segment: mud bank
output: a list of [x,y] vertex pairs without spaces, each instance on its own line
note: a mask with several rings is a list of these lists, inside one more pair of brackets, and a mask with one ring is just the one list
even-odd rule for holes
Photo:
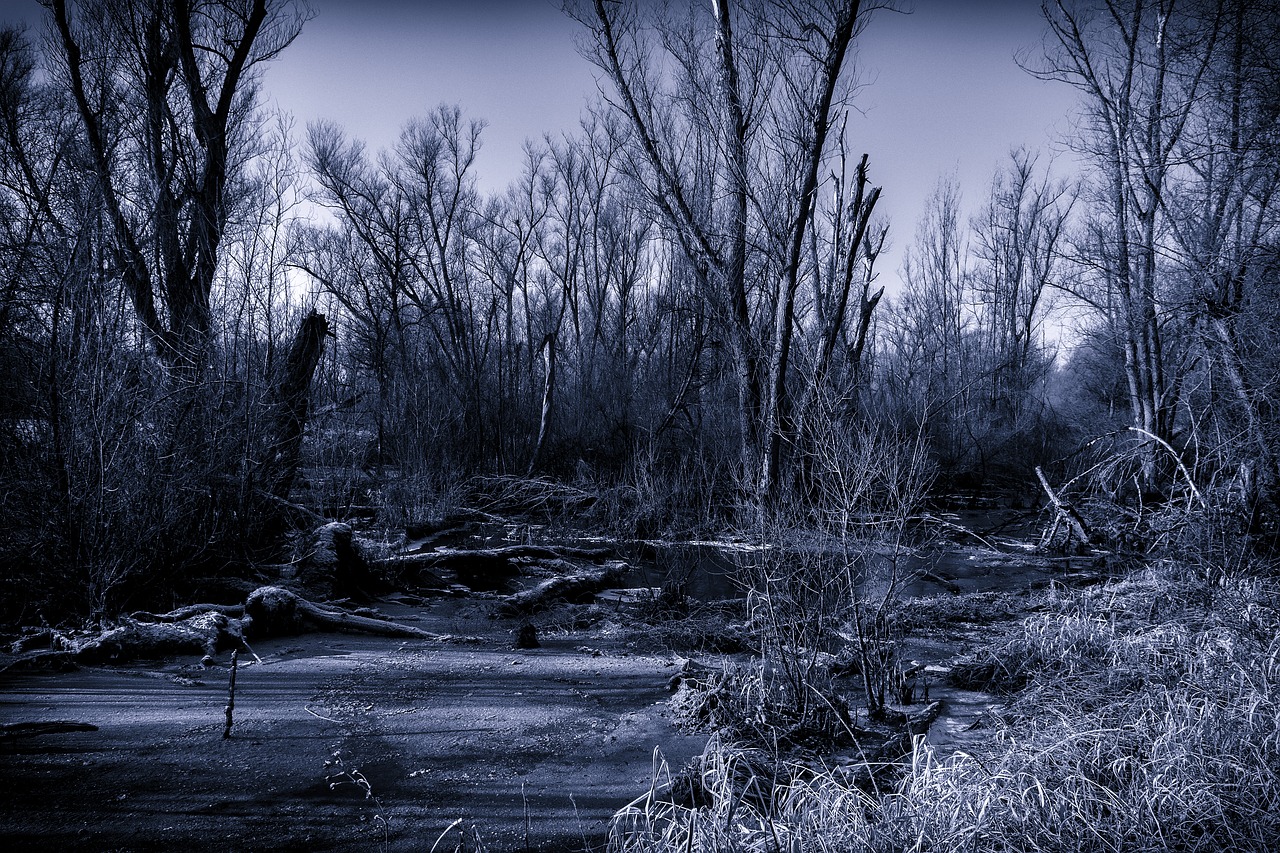
[[165,664],[0,676],[0,724],[76,719],[98,729],[14,739],[0,745],[0,837],[6,850],[295,850],[300,851],[429,850],[444,829],[459,819],[446,849],[454,849],[457,833],[475,827],[489,850],[575,850],[599,846],[612,813],[649,784],[656,750],[679,765],[701,750],[706,738],[681,735],[664,715],[672,659],[618,648],[585,648],[572,636],[544,638],[542,649],[511,651],[509,626],[492,623],[466,603],[447,602],[401,617],[427,628],[484,635],[480,645],[449,645],[323,634],[266,642],[239,670],[233,738],[221,739],[228,671],[225,656],[208,670],[190,659]]

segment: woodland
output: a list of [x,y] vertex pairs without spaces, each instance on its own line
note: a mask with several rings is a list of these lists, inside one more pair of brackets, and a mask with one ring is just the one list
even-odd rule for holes
[[[1063,159],[1015,148],[984,188],[939,181],[919,222],[887,221],[875,164],[846,126],[858,100],[849,69],[886,5],[848,0],[748,0],[666,4],[573,0],[565,5],[602,87],[579,127],[528,142],[519,178],[502,192],[481,192],[474,167],[485,122],[448,103],[407,121],[394,146],[372,151],[356,129],[321,120],[302,129],[264,105],[263,70],[306,33],[311,9],[294,0],[47,0],[39,28],[0,30],[0,627],[14,648],[5,666],[94,665],[122,657],[134,641],[210,656],[271,634],[334,628],[421,639],[427,632],[352,609],[399,589],[425,598],[487,588],[507,592],[493,616],[528,644],[553,632],[548,601],[582,609],[603,588],[646,587],[630,617],[684,656],[739,655],[734,661],[683,665],[681,702],[713,735],[694,769],[618,811],[603,843],[613,850],[1271,850],[1280,842],[1280,291],[1280,6],[1270,0],[1045,0],[1042,49],[1009,68],[1073,88],[1079,101]],[[942,756],[924,734],[943,709],[908,656],[912,638],[948,628],[972,633],[934,680],[999,698],[982,742]],[[736,543],[730,603],[700,601],[698,568],[661,560],[667,575],[642,583],[626,572],[670,542]],[[1021,561],[1064,568],[1036,589],[971,592],[921,556],[973,547],[1019,576]],[[441,549],[458,530],[505,524],[521,536]],[[872,758],[833,770],[822,757],[851,742]],[[194,645],[149,634],[177,624],[200,634]],[[887,239],[905,247],[900,272],[881,268]],[[436,843],[438,848],[483,849],[478,834]]]

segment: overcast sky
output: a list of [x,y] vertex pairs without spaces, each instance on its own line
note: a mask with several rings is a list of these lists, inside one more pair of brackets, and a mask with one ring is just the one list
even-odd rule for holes
[[[296,42],[268,72],[265,94],[295,116],[299,138],[312,119],[331,118],[376,149],[391,144],[405,121],[442,103],[458,104],[467,116],[488,121],[477,170],[485,190],[501,189],[518,174],[523,140],[573,130],[596,88],[596,71],[574,48],[575,23],[562,14],[558,0],[310,0],[317,14]],[[992,173],[1014,145],[1025,145],[1051,156],[1075,98],[1068,86],[1039,82],[1015,66],[1018,51],[1037,52],[1042,31],[1037,0],[916,0],[902,3],[912,14],[880,12],[856,43],[857,74],[867,84],[856,100],[863,114],[851,121],[854,149],[869,153],[873,181],[885,187],[880,209],[891,218],[893,250],[881,274],[895,279],[901,249],[909,242],[930,191],[941,175],[955,172],[969,208],[980,202]],[[0,0],[7,17],[39,18],[41,12],[35,0]]]

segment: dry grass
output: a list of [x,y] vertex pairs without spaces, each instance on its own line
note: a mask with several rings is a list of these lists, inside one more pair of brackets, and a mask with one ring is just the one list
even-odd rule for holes
[[867,795],[832,772],[793,773],[785,780],[770,779],[768,799],[751,799],[732,749],[715,744],[700,766],[701,786],[714,794],[699,803],[676,804],[658,788],[618,815],[612,848],[621,851],[727,850],[1004,851],[1266,851],[1280,848],[1280,590],[1274,582],[1239,578],[1207,583],[1172,566],[1159,566],[1127,581],[1055,597],[1052,611],[1030,617],[986,655],[996,684],[1019,691],[1011,698],[1003,727],[984,750],[939,760],[925,744],[919,744],[895,791]]
[[[649,791],[618,812],[610,829],[610,853],[648,853],[652,851],[710,851],[731,850],[749,853],[772,851],[845,851],[858,849],[867,829],[865,817],[873,803],[867,795],[830,777],[797,767],[786,768],[758,758],[755,752],[732,748],[714,737],[691,769],[692,781],[673,775],[660,757],[656,759],[654,782]],[[778,769],[794,771],[792,778],[779,778]],[[692,786],[696,796],[681,796]]]

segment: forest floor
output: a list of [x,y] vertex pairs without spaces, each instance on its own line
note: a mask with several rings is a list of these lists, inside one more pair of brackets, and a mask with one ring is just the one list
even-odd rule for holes
[[[445,828],[453,827],[437,850],[474,849],[473,827],[487,851],[600,849],[615,811],[650,788],[660,758],[676,770],[702,751],[708,735],[684,733],[673,724],[667,687],[680,659],[609,603],[598,604],[590,624],[541,631],[541,648],[512,651],[513,621],[492,619],[493,601],[477,596],[409,605],[390,599],[377,603],[386,617],[436,633],[474,638],[452,643],[317,633],[254,644],[259,660],[241,655],[232,738],[222,738],[230,660],[224,652],[210,668],[191,658],[64,672],[0,672],[0,725],[60,720],[93,724],[98,730],[0,740],[0,845],[6,850],[124,851],[165,850],[430,851]],[[957,545],[930,568],[948,590],[997,595],[1043,585],[1059,568],[1032,558]],[[1006,608],[911,637],[904,652],[927,663],[943,663],[986,639],[1019,615]],[[977,725],[992,697],[937,685],[932,698],[945,700],[945,710],[929,737],[941,751],[955,750],[982,733]],[[939,594],[925,585],[911,595]]]

